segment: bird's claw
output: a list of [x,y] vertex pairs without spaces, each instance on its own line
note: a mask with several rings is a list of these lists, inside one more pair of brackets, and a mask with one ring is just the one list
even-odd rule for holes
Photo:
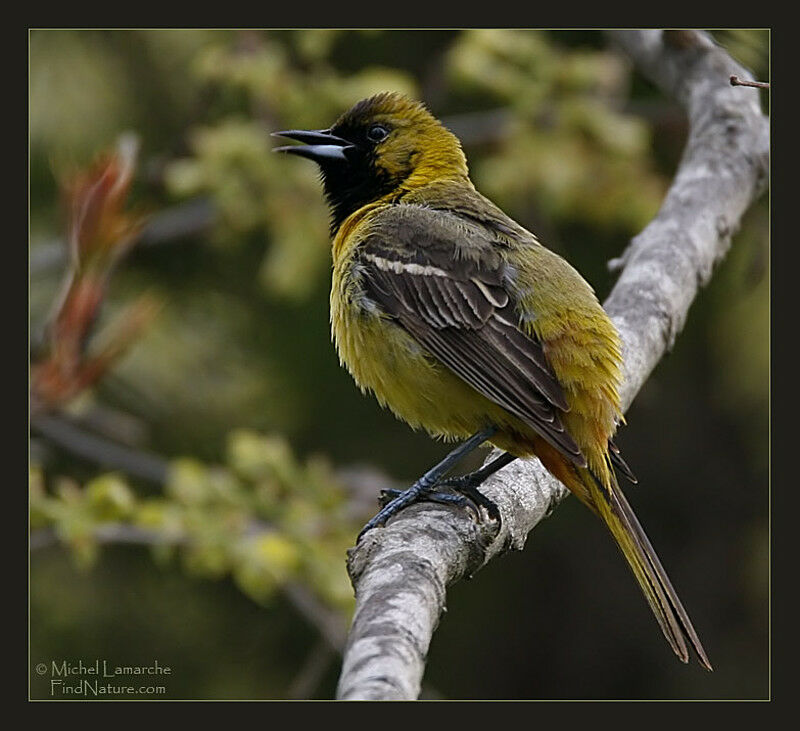
[[481,522],[481,506],[485,509],[492,520],[501,521],[499,511],[494,503],[483,495],[464,478],[456,478],[438,483],[437,488],[455,487],[460,492],[447,492],[426,490],[422,491],[411,488],[405,491],[392,488],[382,490],[379,496],[379,502],[381,509],[364,527],[359,534],[356,543],[370,530],[375,527],[382,526],[404,507],[415,502],[422,501],[467,508],[472,514],[476,522]]

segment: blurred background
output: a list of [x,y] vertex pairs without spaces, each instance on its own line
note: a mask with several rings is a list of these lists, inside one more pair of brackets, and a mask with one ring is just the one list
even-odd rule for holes
[[[270,30],[32,31],[29,38],[31,440],[30,445],[30,697],[57,697],[33,666],[53,661],[171,666],[164,697],[178,699],[332,698],[338,676],[341,646],[354,601],[343,561],[362,523],[375,512],[380,488],[407,484],[443,455],[447,448],[406,427],[357,390],[337,361],[328,328],[329,255],[328,219],[314,164],[270,154],[274,129],[327,127],[354,102],[377,91],[400,90],[420,99],[462,139],[476,186],[582,272],[603,300],[615,282],[606,265],[655,214],[677,166],[688,129],[680,108],[641,77],[598,31],[412,30]],[[454,699],[754,699],[768,696],[769,542],[768,487],[769,209],[766,195],[747,212],[729,254],[698,298],[671,354],[660,363],[631,408],[617,440],[641,484],[626,491],[702,637],[716,672],[676,662],[617,550],[598,520],[570,498],[531,533],[524,551],[506,555],[452,588],[429,654],[422,697]],[[712,35],[759,79],[769,80],[769,31],[731,30]]]

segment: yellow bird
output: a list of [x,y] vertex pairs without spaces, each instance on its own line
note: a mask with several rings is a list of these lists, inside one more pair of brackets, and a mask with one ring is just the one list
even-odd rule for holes
[[[674,653],[687,663],[689,643],[706,669],[712,668],[681,601],[618,484],[613,466],[636,481],[611,440],[622,417],[618,395],[621,355],[619,335],[588,284],[576,270],[474,188],[459,140],[419,103],[397,93],[382,93],[357,103],[328,130],[274,133],[306,144],[276,148],[318,162],[331,215],[333,273],[330,306],[332,332],[341,361],[364,392],[370,392],[404,422],[447,440],[466,440],[407,490],[397,494],[365,527],[361,534],[383,523],[403,507],[419,499],[484,506],[495,520],[500,518],[496,506],[475,488],[488,476],[517,457],[535,457],[606,524],[628,562]],[[487,440],[506,452],[478,471],[461,478],[445,477],[456,461]]]

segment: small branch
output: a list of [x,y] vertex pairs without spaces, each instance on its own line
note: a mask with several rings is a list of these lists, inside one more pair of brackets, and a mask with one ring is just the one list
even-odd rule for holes
[[[169,472],[169,461],[162,456],[120,445],[87,431],[64,415],[54,414],[39,414],[31,419],[31,428],[54,445],[83,460],[159,485],[165,485]],[[298,613],[317,629],[326,648],[332,653],[341,654],[346,638],[346,621],[319,601],[307,587],[298,582],[288,582],[282,586],[283,593]],[[376,469],[362,466],[352,466],[337,470],[337,480],[348,487],[348,512],[356,522],[363,520],[374,503],[374,491],[376,484],[382,489],[398,485]],[[94,535],[101,544],[119,544],[147,546],[162,544],[183,545],[187,540],[184,535],[166,534],[123,523],[98,525]],[[31,552],[59,544],[59,537],[53,528],[42,528],[31,533],[29,543]],[[248,531],[251,537],[272,529],[267,523],[254,520]]]
[[339,654],[343,649],[346,637],[346,627],[342,616],[322,605],[312,593],[302,584],[295,582],[287,582],[282,588],[286,596],[300,613],[314,626],[319,630],[322,637],[330,648]]
[[[608,34],[633,60],[639,70],[686,108],[690,123],[689,137],[677,174],[657,216],[613,265],[623,272],[604,306],[620,332],[625,351],[621,400],[626,409],[664,353],[672,346],[700,286],[708,281],[716,263],[724,257],[745,210],[765,188],[768,178],[769,127],[754,95],[742,96],[727,83],[732,74],[747,75],[707,34],[695,31],[615,31]],[[371,531],[350,553],[348,566],[356,595],[356,607],[336,696],[341,699],[417,699],[428,648],[445,603],[447,585],[473,573],[507,548],[522,549],[529,531],[565,497],[568,491],[535,460],[517,460],[489,479],[481,489],[501,510],[502,527],[476,523],[463,511],[431,504],[411,505],[382,529]]]
[[497,108],[491,110],[457,114],[442,119],[442,123],[458,137],[464,146],[469,147],[497,142],[507,137],[513,120],[512,110],[505,108]]
[[737,75],[730,75],[730,84],[733,86],[741,86],[758,88],[763,89],[770,89],[770,84],[767,82],[763,82],[747,80],[741,80]]
[[310,651],[302,667],[290,685],[287,692],[288,697],[293,700],[308,699],[315,691],[334,658],[337,654],[321,639]]
[[76,425],[66,417],[54,414],[37,414],[31,418],[31,429],[52,443],[76,456],[109,469],[120,470],[131,476],[158,484],[165,484],[169,467],[168,461],[157,455],[117,444],[102,437],[90,433]]
[[[126,523],[106,523],[97,526],[94,531],[94,539],[101,544],[118,544],[144,546],[167,545],[182,545],[186,542],[185,535],[171,534],[146,529]],[[61,542],[58,534],[52,526],[34,530],[29,537],[29,548],[31,552],[57,545]]]
[[[138,248],[145,248],[173,242],[204,233],[210,228],[216,218],[216,212],[212,202],[208,198],[200,197],[179,204],[153,215],[143,228],[135,243]],[[67,264],[67,253],[63,240],[55,239],[44,242],[32,247],[29,259],[30,276],[33,278],[45,276],[61,270]]]
[[[167,481],[169,470],[169,461],[161,455],[121,444],[88,430],[84,422],[80,422],[62,413],[56,412],[31,416],[31,430],[42,437],[50,444],[80,459],[107,469],[120,471],[129,476],[163,486]],[[335,474],[337,482],[347,491],[347,509],[346,516],[356,522],[362,521],[373,510],[376,492],[403,486],[372,466],[360,465],[351,465],[338,468]],[[118,414],[104,414],[105,418],[123,418]]]

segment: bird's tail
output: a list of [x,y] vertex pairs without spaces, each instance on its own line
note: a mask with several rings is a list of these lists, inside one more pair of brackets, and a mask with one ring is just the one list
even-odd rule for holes
[[[691,621],[645,533],[612,473],[607,488],[587,468],[575,468],[581,479],[583,491],[576,491],[579,497],[593,509],[605,523],[631,568],[667,640],[675,653],[682,662],[688,662],[689,657],[687,641],[697,655],[702,666],[711,672],[712,667]],[[591,502],[585,500],[589,495]]]

